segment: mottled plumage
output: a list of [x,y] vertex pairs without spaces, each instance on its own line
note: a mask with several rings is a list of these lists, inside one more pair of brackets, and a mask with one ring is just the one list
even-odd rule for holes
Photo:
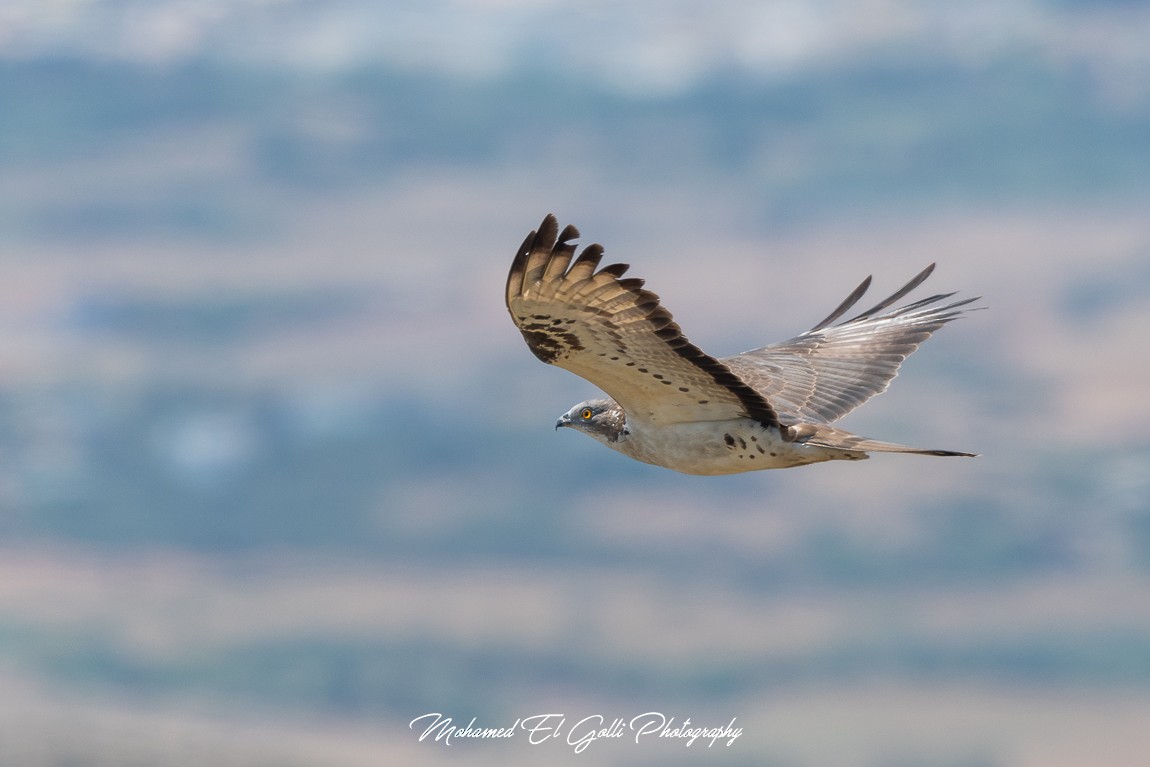
[[604,250],[594,243],[575,256],[578,231],[569,225],[560,234],[555,216],[547,215],[537,232],[530,232],[515,256],[507,281],[506,302],[511,315],[533,353],[544,362],[560,366],[600,386],[611,397],[579,403],[561,417],[556,425],[576,428],[631,458],[692,474],[726,474],[758,469],[787,467],[835,459],[857,460],[874,451],[950,456],[972,456],[963,452],[921,449],[863,438],[829,425],[886,388],[902,361],[939,327],[961,315],[975,298],[942,304],[954,293],[939,294],[896,308],[890,308],[930,276],[933,264],[888,298],[850,319],[839,321],[859,301],[870,285],[870,276],[824,320],[798,337],[730,357],[714,358],[689,342],[657,297],[638,278],[624,278],[627,264],[598,267]]

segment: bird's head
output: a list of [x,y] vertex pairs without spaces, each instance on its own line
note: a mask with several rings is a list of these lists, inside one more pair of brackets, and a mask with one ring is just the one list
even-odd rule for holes
[[585,401],[574,406],[560,417],[556,423],[556,428],[569,427],[581,431],[606,444],[615,443],[626,434],[625,412],[614,400],[604,398]]

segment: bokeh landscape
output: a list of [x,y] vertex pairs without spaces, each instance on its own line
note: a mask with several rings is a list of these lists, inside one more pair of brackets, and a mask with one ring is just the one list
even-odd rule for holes
[[[363,767],[387,764],[770,765],[776,767],[1137,767],[1150,751],[1150,463],[1150,8],[1139,2],[863,0],[587,3],[552,0],[9,1],[0,10],[0,737],[0,764],[27,767]],[[696,344],[721,356],[792,336],[820,320],[868,273],[882,294],[937,261],[928,289],[980,296],[987,308],[945,328],[908,362],[889,392],[846,418],[845,427],[876,438],[981,453],[975,461],[879,455],[870,461],[718,478],[688,477],[632,462],[575,433],[552,431],[555,418],[595,387],[532,357],[503,309],[503,282],[516,246],[551,211],[647,280]],[[625,738],[599,740],[577,755],[564,739],[422,742],[407,723],[430,711],[494,728],[540,713],[627,719],[650,711],[744,731],[732,744]]]

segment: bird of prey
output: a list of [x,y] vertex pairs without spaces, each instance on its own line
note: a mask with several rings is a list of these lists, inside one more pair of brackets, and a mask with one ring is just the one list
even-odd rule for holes
[[830,425],[887,387],[903,360],[938,328],[963,314],[976,298],[943,303],[955,293],[933,295],[893,309],[893,305],[921,284],[935,268],[933,263],[892,295],[849,319],[839,321],[862,297],[871,283],[869,275],[826,319],[794,338],[730,357],[714,358],[689,342],[657,295],[644,288],[644,280],[623,277],[629,265],[615,264],[599,268],[603,247],[588,244],[576,258],[577,229],[569,225],[559,232],[556,217],[548,214],[538,229],[527,236],[513,260],[506,286],[506,305],[534,356],[586,378],[611,396],[578,403],[560,417],[555,427],[571,427],[634,459],[689,474],[717,475],[796,466],[831,460],[861,460],[876,451],[941,456],[974,456],[965,452],[916,448],[862,437]]

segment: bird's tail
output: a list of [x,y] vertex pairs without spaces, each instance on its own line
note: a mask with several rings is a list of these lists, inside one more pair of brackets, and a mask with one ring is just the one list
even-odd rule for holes
[[797,427],[789,427],[795,431],[795,441],[814,446],[859,453],[876,452],[886,452],[938,456],[978,457],[976,453],[947,450],[920,448],[866,438],[834,427],[818,424],[802,424]]

